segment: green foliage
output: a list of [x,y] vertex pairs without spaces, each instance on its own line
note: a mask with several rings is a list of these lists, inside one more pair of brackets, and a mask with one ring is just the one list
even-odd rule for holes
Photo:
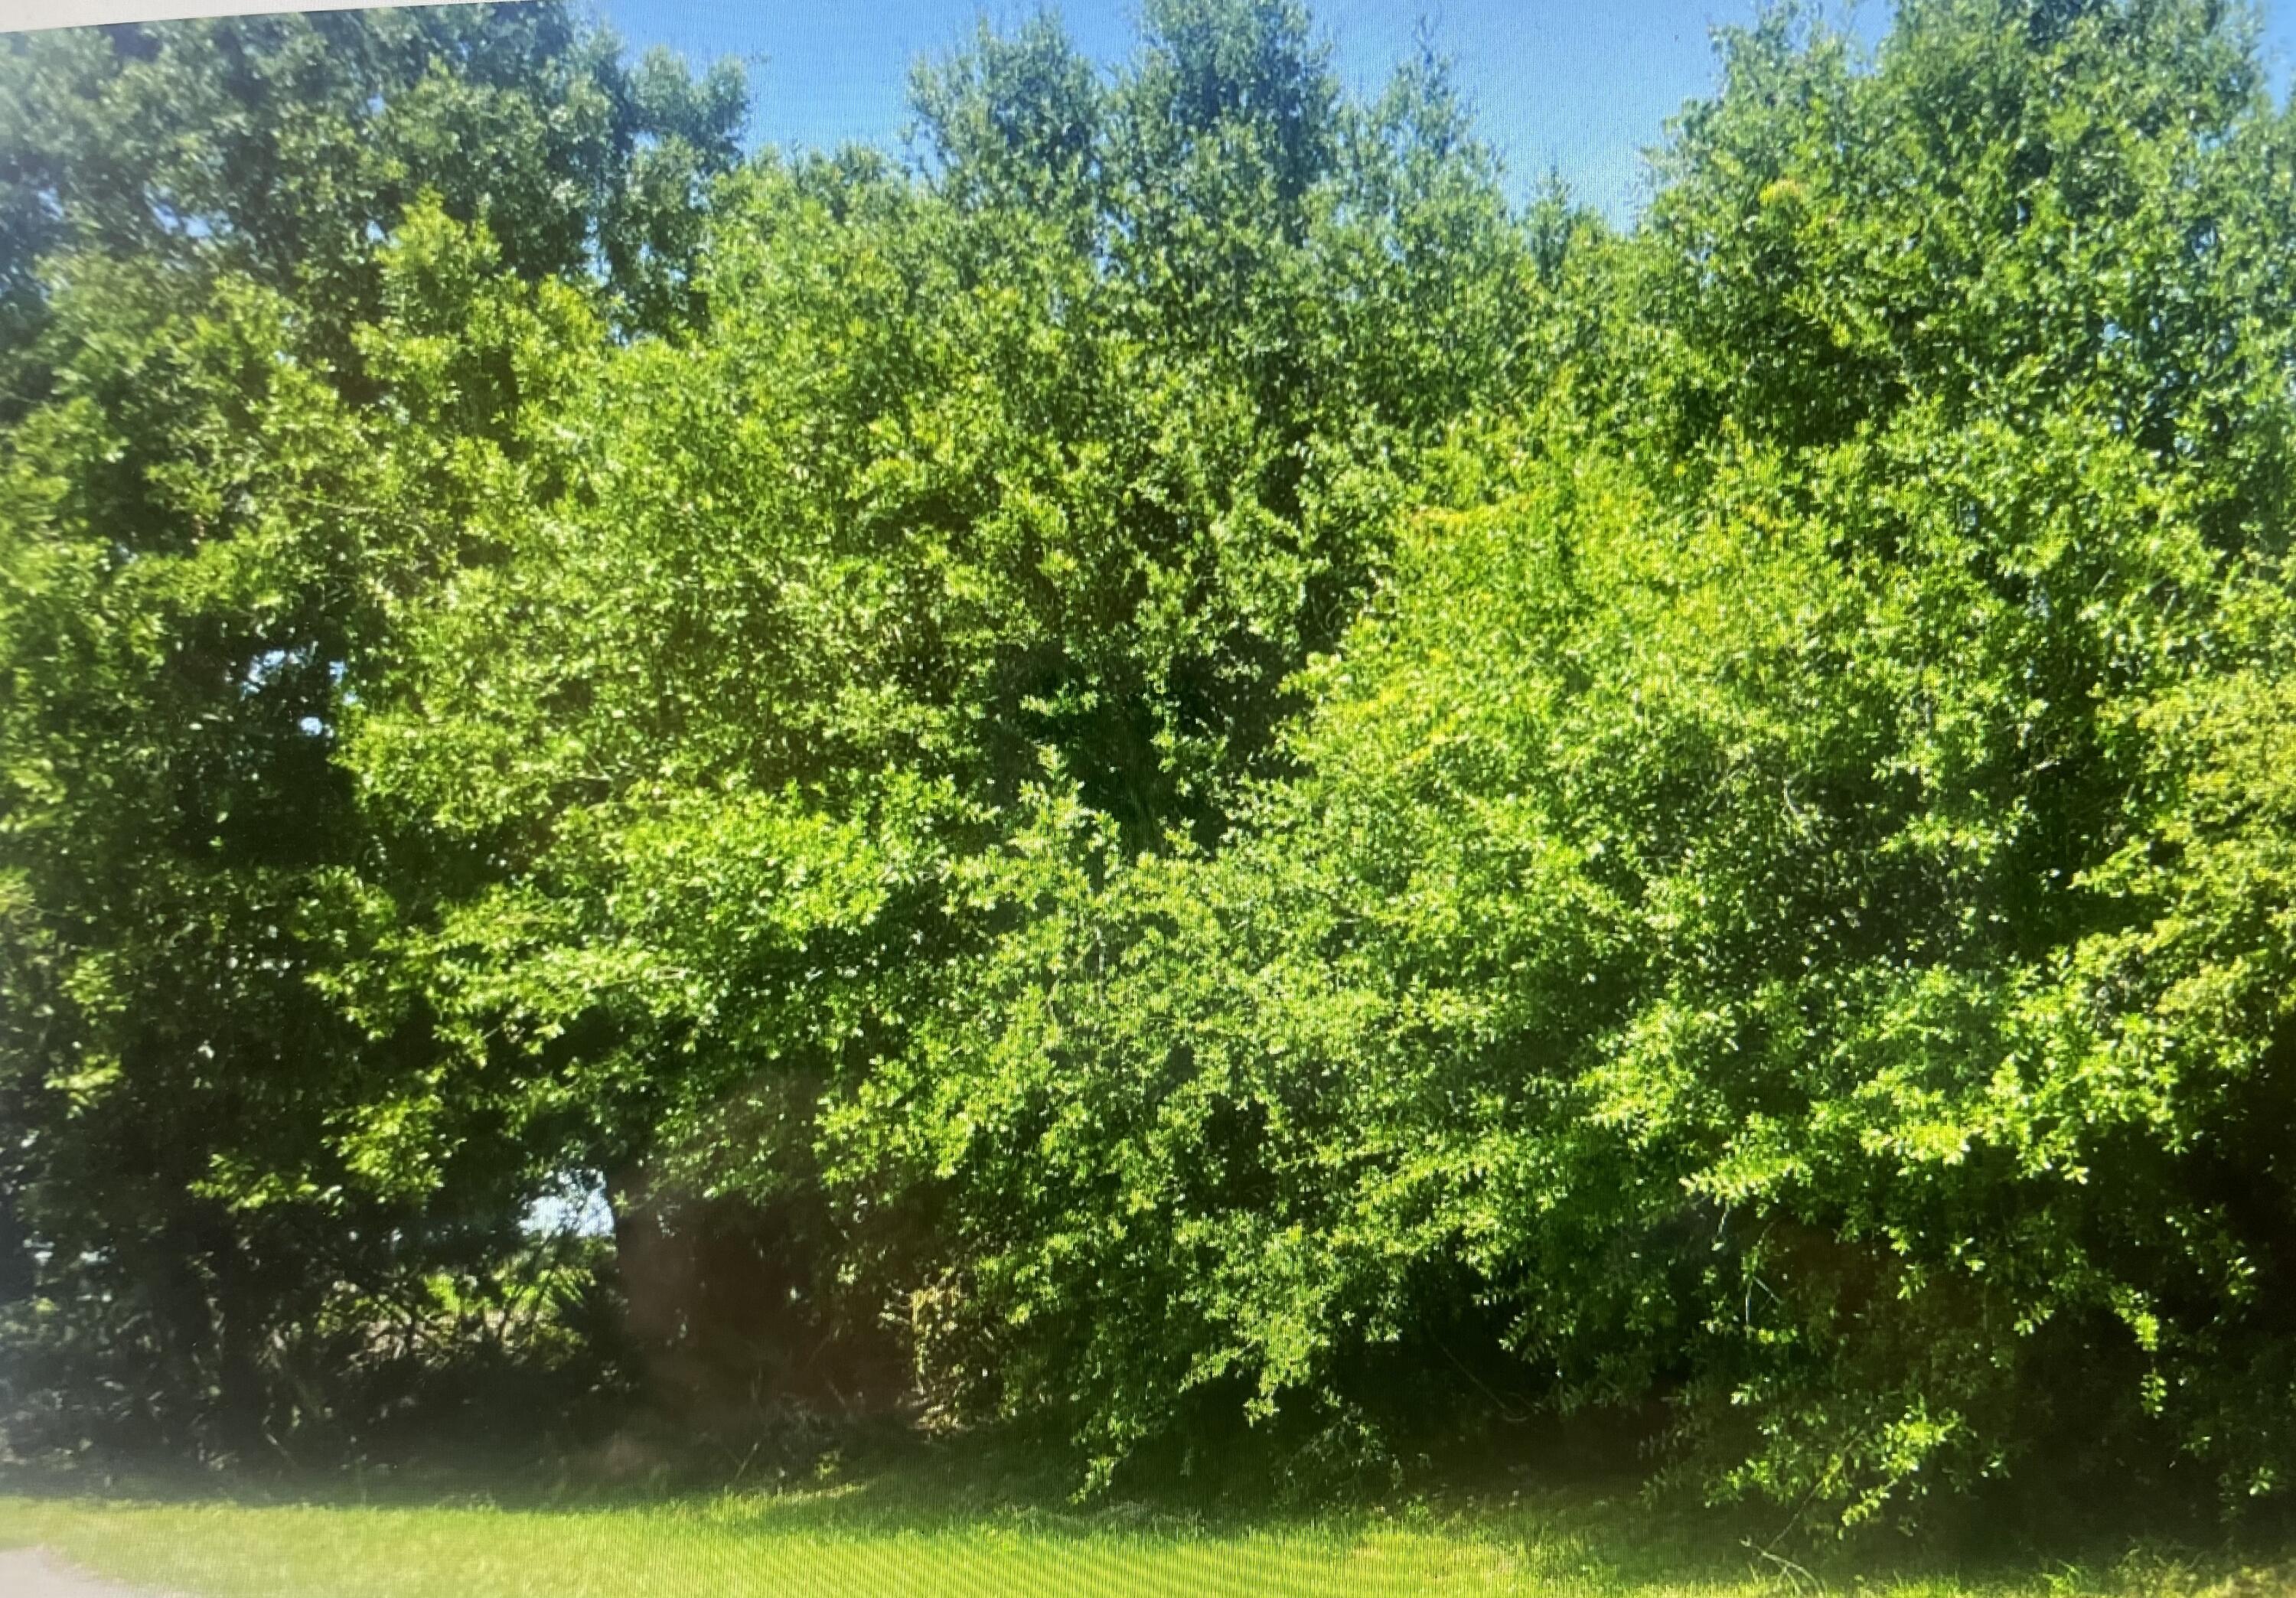
[[[1361,1468],[1533,1405],[1672,1412],[1685,1473],[1849,1525],[2006,1475],[2272,1499],[2296,1469],[2296,1200],[2285,1159],[2296,1066],[2296,594],[2287,564],[2296,416],[2296,132],[2262,93],[2251,21],[2202,0],[1909,0],[1874,58],[1789,12],[1723,37],[1721,87],[1677,121],[1644,222],[1614,235],[1552,193],[1515,215],[1435,62],[1363,102],[1342,93],[1304,12],[1281,0],[1156,0],[1130,65],[1103,72],[1043,19],[917,69],[914,161],[858,151],[733,161],[734,86],[619,57],[553,11],[267,20],[36,40],[4,58],[0,502],[0,1242],[45,1252],[43,1316],[171,1373],[155,1434],[195,1430],[278,1374],[242,1423],[285,1424],[298,1342],[458,1270],[460,1303],[519,1282],[519,1215],[562,1179],[605,1182],[624,1259],[764,1258],[775,1325],[739,1345],[760,1387],[874,1392],[895,1350],[929,1421],[1044,1421],[1075,1438],[1095,1482],[1160,1456],[1209,1469],[1252,1428],[1308,1478]],[[638,1307],[690,1366],[725,1356],[661,1302]]]
[[[866,157],[760,163],[723,190],[699,290],[713,308],[706,331],[600,352],[562,412],[534,413],[527,463],[554,491],[490,494],[470,532],[484,552],[408,611],[393,669],[362,692],[348,754],[368,793],[439,848],[485,863],[459,889],[406,917],[374,981],[441,1017],[537,1124],[562,1111],[568,1162],[620,1182],[795,1209],[791,1225],[824,1249],[820,1310],[866,1329],[939,1246],[929,1220],[824,1190],[816,1166],[817,1105],[876,1097],[920,1065],[946,1007],[968,1002],[970,971],[1031,943],[1004,882],[1074,784],[1096,824],[1147,854],[1210,842],[1226,831],[1239,783],[1276,759],[1288,676],[1330,643],[1383,561],[1418,446],[1475,397],[1492,397],[1537,301],[1487,160],[1461,134],[1439,78],[1414,74],[1371,108],[1349,107],[1283,7],[1160,12],[1133,73],[1103,86],[1046,24],[922,73],[923,125],[936,143],[926,177]],[[832,1311],[829,1273],[840,1269],[859,1290]]]
[[[728,159],[738,86],[722,76],[697,87],[660,61],[625,74],[611,45],[546,8],[251,20],[20,37],[0,56],[0,127],[8,233],[0,476],[0,1207],[9,1215],[12,1293],[41,1296],[17,1321],[31,1362],[91,1351],[79,1380],[126,1394],[95,1432],[249,1457],[334,1430],[339,1360],[309,1350],[336,1301],[390,1298],[446,1259],[477,1271],[516,1247],[522,1194],[557,1175],[408,1086],[436,1078],[439,1051],[422,1016],[370,1027],[323,990],[323,979],[368,938],[371,887],[389,861],[334,751],[343,708],[368,660],[388,650],[395,600],[451,557],[457,476],[474,476],[501,419],[550,392],[519,340],[600,334],[587,300],[638,322],[681,305],[695,180]],[[457,248],[539,283],[478,303]],[[572,287],[594,251],[615,275]]]
[[[0,233],[9,246],[0,280],[9,330],[29,324],[62,274],[57,252],[163,262],[179,270],[241,272],[291,296],[324,353],[340,360],[347,330],[371,316],[380,281],[374,245],[428,192],[454,217],[487,226],[524,275],[583,275],[594,258],[607,266],[618,308],[637,327],[665,327],[691,308],[685,286],[707,179],[733,164],[744,107],[741,75],[728,64],[697,84],[666,54],[626,67],[617,43],[552,4],[491,4],[475,8],[279,15],[19,34],[7,40],[0,119]],[[20,400],[41,391],[29,373],[11,376]]]
[[1650,222],[1601,269],[1626,313],[1582,325],[1550,395],[1435,472],[1457,504],[1418,515],[1370,612],[1300,680],[1313,703],[1218,850],[1132,863],[1082,814],[1049,817],[1038,865],[1010,879],[1031,928],[988,965],[922,1063],[832,1121],[873,1177],[936,1193],[961,1242],[932,1323],[990,1403],[1069,1414],[1102,1459],[1203,1423],[1189,1396],[1349,1437],[1414,1373],[1455,1364],[1463,1329],[1513,1351],[1520,1381],[1565,1405],[1673,1397],[1714,1483],[1857,1520],[2036,1460],[2167,1484],[2193,1466],[2238,1501],[2284,1482],[2291,1202],[2276,1149],[2288,1117],[2287,743],[2291,185],[2284,120],[2260,102],[2245,37],[2206,6],[2040,9],[1974,3],[1909,7],[1870,73],[1783,18],[1728,41],[1723,94],[1685,116]]

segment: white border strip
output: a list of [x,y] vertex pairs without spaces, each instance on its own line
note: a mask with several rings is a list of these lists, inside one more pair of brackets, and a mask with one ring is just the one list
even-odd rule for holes
[[[266,4],[260,0],[0,0],[0,34],[124,22],[160,20],[181,18],[379,8],[370,0],[297,0],[291,4]],[[478,0],[424,0],[424,4],[473,4]]]

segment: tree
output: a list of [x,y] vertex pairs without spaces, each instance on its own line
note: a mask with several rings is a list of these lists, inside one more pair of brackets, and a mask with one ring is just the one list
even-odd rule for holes
[[1162,854],[1219,839],[1246,779],[1277,764],[1291,673],[1346,626],[1385,558],[1389,507],[1408,490],[1418,447],[1501,385],[1538,302],[1492,171],[1432,69],[1415,70],[1373,107],[1341,98],[1296,7],[1242,3],[1154,6],[1140,63],[1106,84],[1044,22],[921,72],[916,93],[926,156],[908,173],[865,153],[759,164],[721,193],[697,279],[712,316],[697,337],[611,350],[534,449],[561,460],[555,496],[488,504],[480,560],[408,626],[398,669],[363,696],[348,755],[377,799],[492,869],[411,914],[390,979],[475,1040],[469,1069],[519,1077],[536,1102],[572,1106],[565,1160],[607,1173],[624,1202],[750,1202],[818,1255],[795,1301],[853,1335],[901,1307],[922,1277],[965,1266],[940,1235],[931,1192],[863,1192],[824,1171],[824,1121],[900,1102],[939,1072],[932,1020],[970,991],[968,971],[1029,930],[997,883],[1032,848],[1048,807],[1078,804],[1129,853]]
[[855,150],[732,163],[734,88],[619,57],[553,11],[263,20],[12,44],[0,78],[0,1274],[18,1347],[114,1377],[110,1429],[246,1455],[382,1408],[374,1306],[418,1323],[443,1271],[472,1340],[520,1280],[519,1216],[556,1182],[603,1180],[646,1338],[688,1398],[915,1394],[928,1414],[1055,1426],[1101,1484],[1154,1456],[1217,1469],[1250,1430],[1316,1478],[1541,1406],[1671,1411],[1689,1474],[1850,1525],[2002,1477],[2271,1498],[2295,1466],[2296,1193],[2288,1167],[2296,994],[2296,593],[2287,564],[2296,416],[2296,126],[2263,94],[2251,22],[2205,0],[1909,0],[1873,57],[1789,11],[1725,36],[1719,90],[1677,121],[1648,217],[1613,234],[1551,193],[1513,215],[1437,63],[1414,61],[1374,102],[1341,93],[1303,12],[1283,0],[1154,0],[1133,62],[1103,72],[1041,20],[918,70],[912,159]]
[[[408,1168],[379,1105],[436,1069],[440,1048],[420,1015],[381,1030],[359,1025],[323,987],[364,936],[359,883],[386,862],[334,752],[345,704],[372,660],[389,652],[394,589],[451,557],[452,479],[545,384],[534,350],[545,330],[600,340],[589,299],[631,327],[674,323],[693,307],[685,275],[703,179],[731,160],[740,85],[723,71],[698,86],[661,59],[626,71],[612,44],[548,6],[253,19],[29,36],[0,52],[0,208],[8,214],[0,588],[0,904],[5,904],[4,1193],[16,1243],[44,1258],[29,1336],[76,1339],[91,1351],[70,1385],[96,1412],[62,1423],[250,1457],[358,1415],[329,1413],[346,1394],[324,1309],[342,1291],[398,1291],[412,1272],[506,1248],[537,1176],[516,1151],[463,1128],[455,1183]],[[423,360],[414,314],[453,217],[524,287],[456,310],[460,365]],[[401,427],[429,381],[432,429]]]
[[1197,1422],[1184,1392],[1341,1439],[1372,1423],[1398,1373],[1468,1365],[1491,1388],[1561,1404],[1674,1400],[1713,1484],[1857,1520],[2040,1461],[2093,1492],[2156,1489],[2198,1473],[2240,1502],[2285,1481],[2289,1073],[2288,748],[2289,124],[2261,98],[2245,24],[2207,4],[1911,4],[1869,71],[1836,39],[1779,17],[1727,40],[1723,92],[1683,119],[1649,222],[1599,270],[1623,309],[1581,324],[1549,395],[1427,475],[1453,502],[1410,519],[1382,596],[1302,681],[1312,703],[1223,849],[1136,863],[1080,818],[1053,827],[1013,879],[1030,930],[947,1015],[943,1071],[855,1118],[855,1141],[939,1192],[969,1266],[946,1307],[953,1345],[1012,1408],[1063,1414],[1108,1460]]

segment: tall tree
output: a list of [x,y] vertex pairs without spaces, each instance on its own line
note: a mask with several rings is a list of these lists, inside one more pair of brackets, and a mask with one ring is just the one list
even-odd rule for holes
[[[725,70],[698,84],[661,58],[627,70],[613,43],[546,5],[262,18],[29,35],[0,46],[0,209],[9,217],[0,271],[0,892],[4,1192],[16,1242],[45,1258],[43,1325],[84,1340],[117,1382],[75,1382],[124,1434],[253,1455],[324,1415],[328,1363],[302,1348],[339,1284],[377,1288],[431,1238],[514,1232],[521,1166],[480,1169],[459,1190],[409,1179],[392,1151],[406,1135],[362,1109],[377,1089],[436,1069],[439,1051],[419,1016],[387,1031],[355,1024],[320,981],[360,936],[351,884],[381,860],[335,751],[346,697],[389,642],[394,591],[447,552],[457,512],[439,461],[466,463],[547,386],[514,349],[524,326],[598,332],[586,299],[631,328],[678,324],[695,308],[686,281],[704,183],[733,159],[741,86]],[[425,234],[472,228],[521,290],[454,304],[463,364],[421,365],[423,304],[455,289]],[[374,433],[426,402],[447,422],[393,455]]]
[[870,1323],[954,1260],[936,1230],[931,1193],[857,1190],[822,1169],[825,1118],[874,1117],[931,1091],[934,1018],[965,991],[962,973],[1025,929],[1026,911],[999,884],[1059,812],[1150,856],[1216,842],[1249,775],[1277,766],[1291,674],[1348,624],[1385,561],[1389,507],[1409,490],[1419,449],[1479,397],[1496,399],[1538,305],[1529,257],[1439,73],[1423,65],[1368,106],[1341,97],[1298,8],[1256,0],[1153,4],[1136,64],[1105,81],[1043,21],[919,74],[920,164],[907,173],[865,153],[759,166],[723,193],[698,279],[712,318],[701,336],[612,351],[556,430],[565,491],[548,503],[498,504],[485,537],[499,552],[411,625],[402,668],[363,701],[349,755],[375,796],[498,866],[489,881],[422,906],[400,947],[407,989],[484,1040],[483,1059],[594,1118],[567,1155],[652,1191],[773,1205],[821,1250],[814,1303],[843,1274]]
[[1439,472],[1457,504],[1410,521],[1384,595],[1306,680],[1313,703],[1223,851],[1138,863],[1078,826],[1014,872],[1032,930],[946,1012],[945,1069],[854,1125],[855,1140],[938,1194],[969,1264],[938,1306],[953,1365],[1019,1410],[1062,1413],[1108,1455],[1183,1431],[1190,1389],[1255,1416],[1358,1436],[1401,1373],[1459,1368],[1521,1399],[1677,1403],[1717,1483],[1856,1520],[2042,1460],[2097,1495],[2199,1479],[2244,1504],[2288,1480],[2292,1014],[2288,782],[2296,590],[2286,564],[2296,318],[2291,121],[2262,96],[2250,26],[2217,4],[1937,0],[1907,5],[1869,70],[1842,40],[1781,14],[1727,39],[1722,92],[1683,118],[1648,222],[1599,271],[1616,304],[1570,326],[1562,381]]

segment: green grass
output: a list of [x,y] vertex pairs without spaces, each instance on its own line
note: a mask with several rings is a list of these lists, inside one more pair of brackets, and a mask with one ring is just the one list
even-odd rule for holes
[[193,1598],[765,1598],[1037,1595],[1578,1594],[1815,1598],[1819,1592],[1908,1598],[2156,1593],[2256,1594],[2290,1590],[2283,1571],[2139,1557],[2081,1568],[2033,1564],[1979,1574],[1841,1556],[1809,1571],[1762,1561],[1719,1520],[1652,1512],[1634,1499],[1578,1492],[1308,1518],[1259,1515],[1218,1521],[1125,1509],[1078,1513],[998,1489],[991,1474],[956,1465],[931,1474],[898,1470],[832,1485],[612,1503],[516,1504],[414,1499],[403,1487],[390,1503],[255,1496],[250,1490],[0,1495],[0,1547],[40,1545],[102,1576]]

